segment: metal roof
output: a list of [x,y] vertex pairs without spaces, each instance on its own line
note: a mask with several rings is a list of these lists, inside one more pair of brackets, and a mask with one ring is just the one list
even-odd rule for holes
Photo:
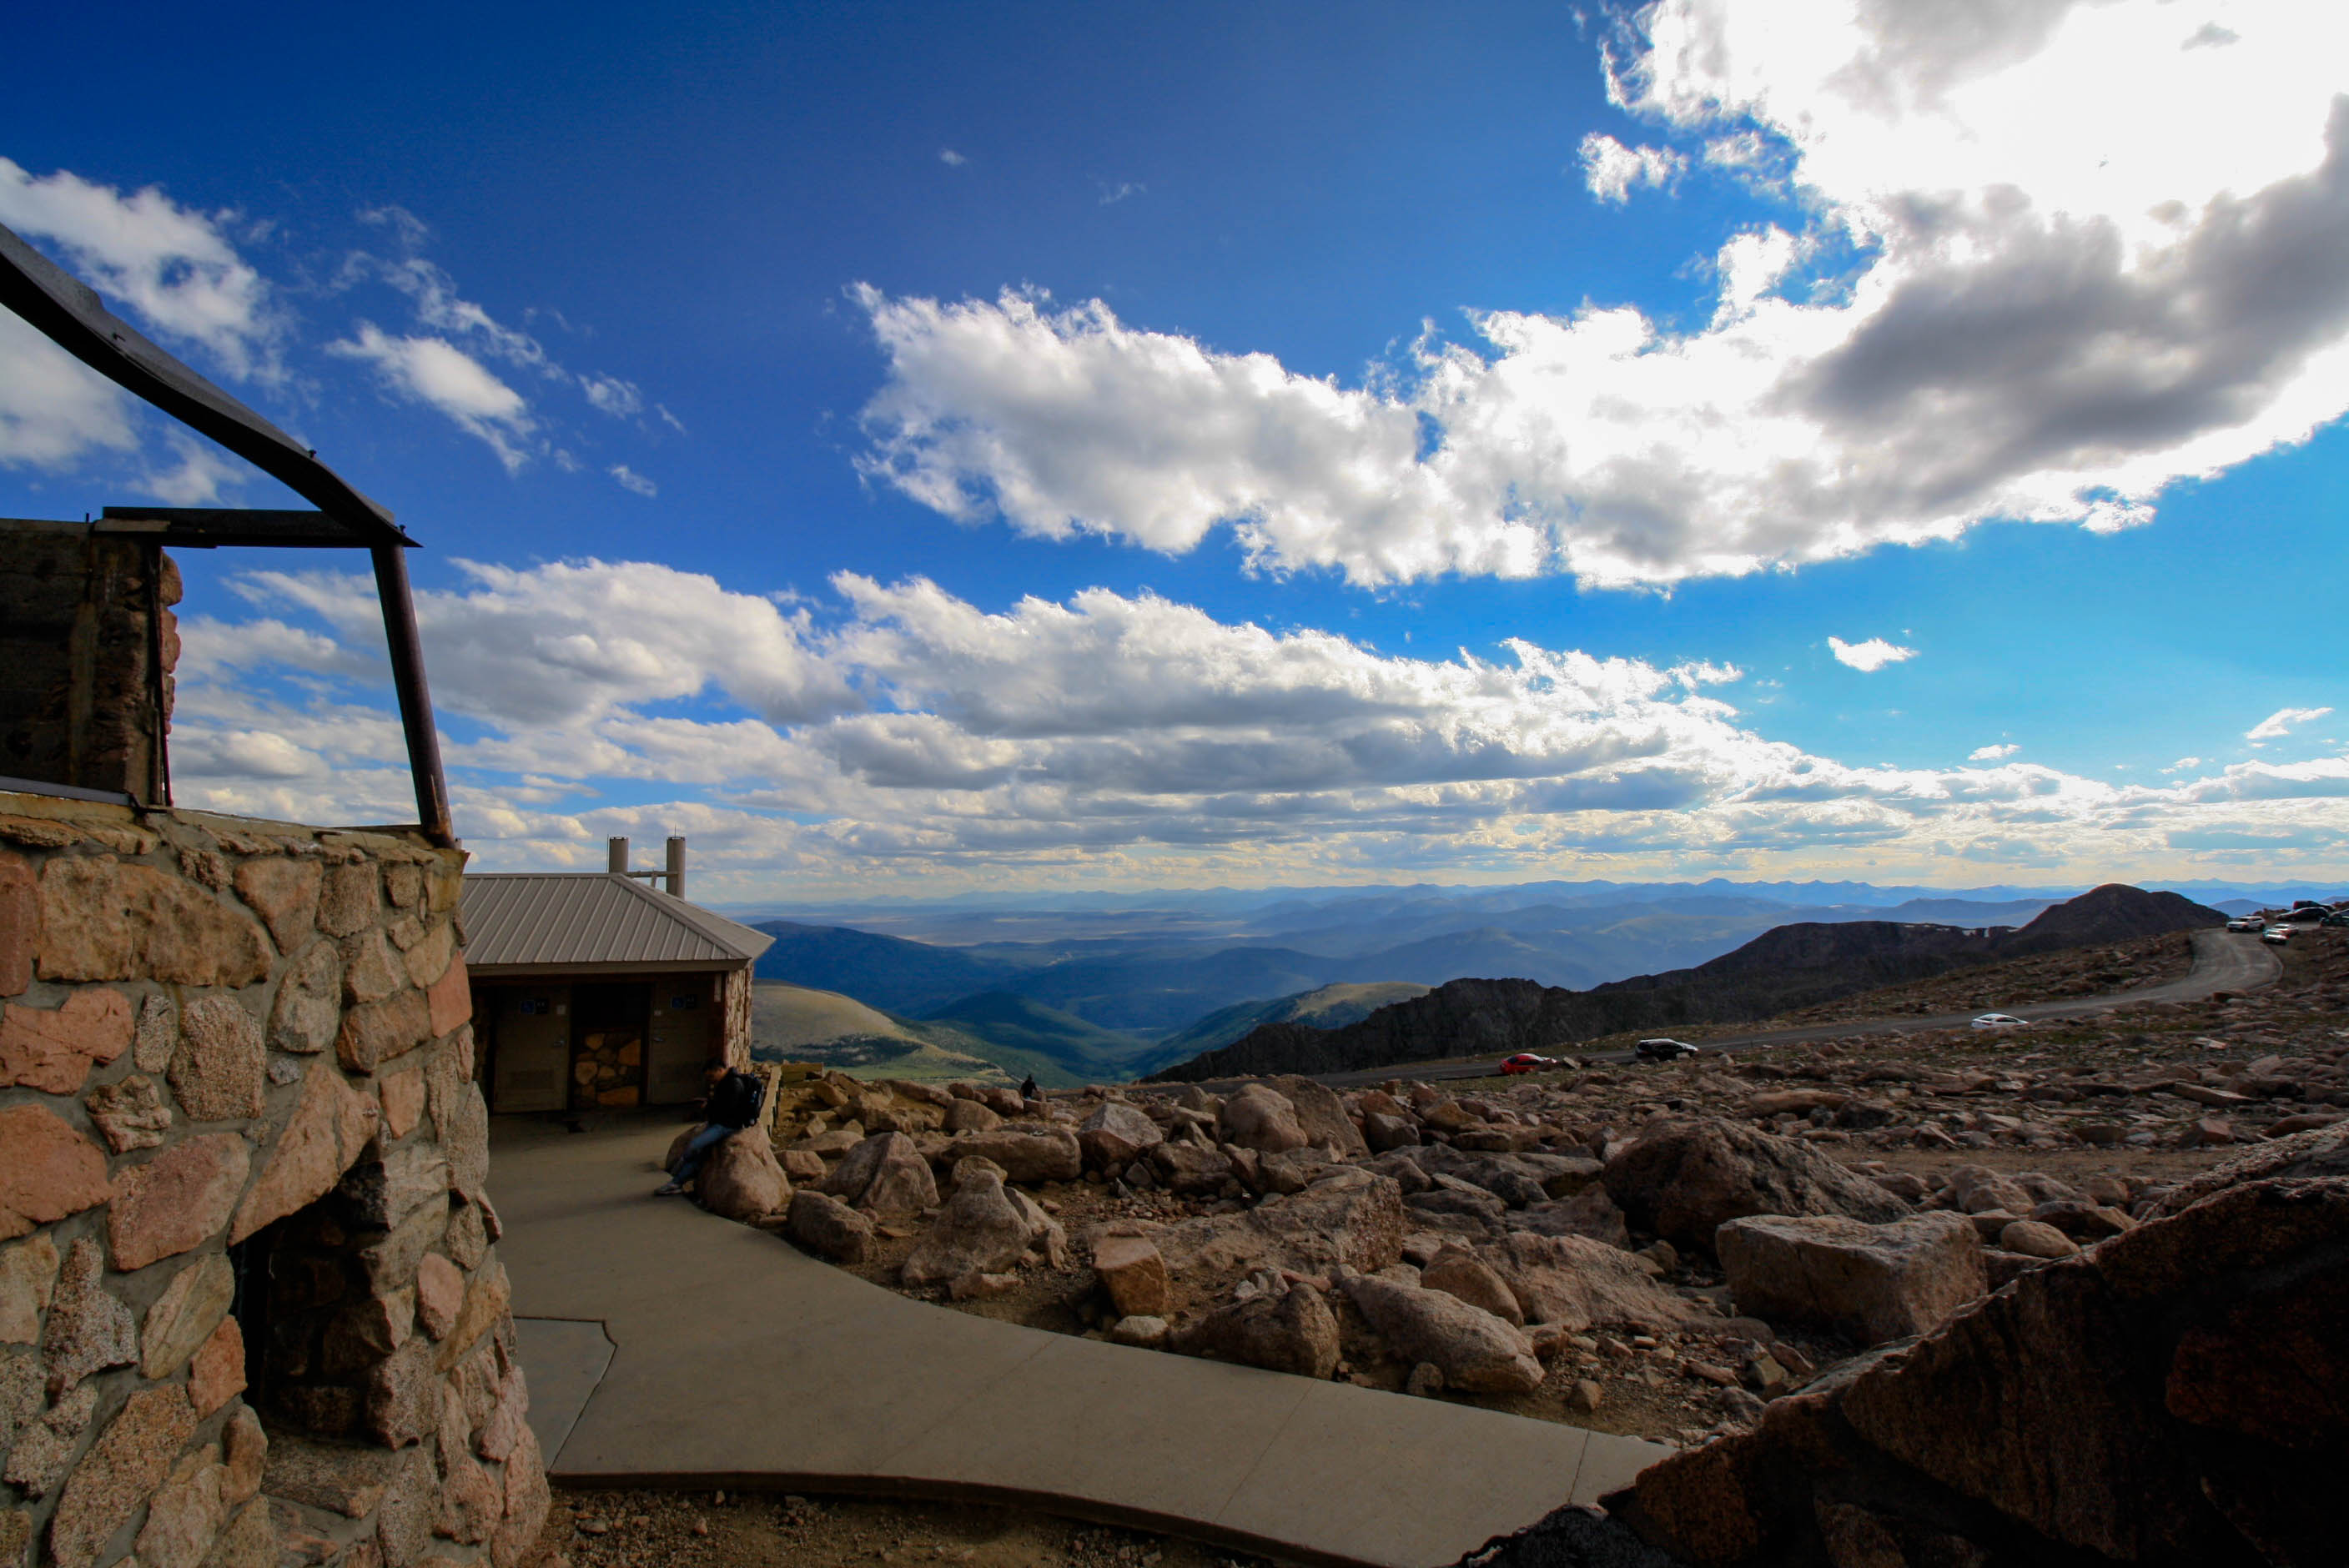
[[468,969],[481,976],[526,972],[726,969],[749,964],[773,944],[773,937],[617,874],[596,873],[495,873],[465,876],[462,901]]

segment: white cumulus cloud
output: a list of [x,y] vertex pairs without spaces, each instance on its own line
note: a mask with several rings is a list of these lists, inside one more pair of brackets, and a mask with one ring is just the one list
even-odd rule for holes
[[1979,748],[1969,753],[1969,760],[1992,762],[2002,760],[2016,754],[2020,748],[2016,744],[1992,744]]
[[[1840,663],[1864,673],[1871,673],[1891,664],[1906,661],[1916,656],[1916,649],[1895,645],[1882,638],[1869,638],[1855,645],[1831,635],[1827,643],[1833,656]],[[1973,755],[1980,760],[1987,752],[2004,756],[2016,748],[1986,748]]]
[[1645,184],[1667,189],[1685,171],[1689,161],[1686,155],[1658,146],[1628,147],[1608,134],[1594,131],[1585,136],[1578,150],[1586,186],[1596,201],[1619,204],[1627,201],[1633,188]]
[[2285,737],[2292,727],[2324,717],[2334,711],[2329,707],[2281,708],[2246,732],[2245,738],[2255,743]]
[[361,321],[353,337],[328,344],[328,353],[371,364],[386,387],[403,398],[434,408],[492,448],[510,473],[527,460],[527,444],[536,429],[525,399],[476,359],[442,337],[389,335],[371,323]]
[[[2155,788],[2119,786],[2001,757],[1948,769],[1857,768],[1768,738],[1720,695],[1738,671],[1606,657],[1513,639],[1490,656],[1397,657],[1319,630],[1273,631],[1154,595],[1096,590],[988,610],[921,578],[889,583],[849,574],[791,605],[652,562],[581,561],[520,568],[469,563],[460,586],[418,595],[438,702],[467,732],[446,742],[465,835],[492,865],[593,863],[598,835],[663,819],[609,800],[665,784],[678,798],[657,810],[777,892],[782,887],[1074,877],[1094,886],[1393,876],[1667,873],[1695,861],[1941,878],[1967,861],[2073,867],[2082,876],[2183,863],[2172,835],[2349,834],[2349,758],[2232,768],[2222,777]],[[174,740],[185,799],[209,808],[352,817],[364,799],[398,799],[400,738],[385,693],[373,587],[363,576],[254,572],[239,579],[252,619],[191,617]]]
[[612,478],[624,489],[635,494],[647,498],[657,497],[658,487],[654,480],[633,470],[626,464],[616,464],[608,470]]
[[[2337,61],[2349,56],[2349,11],[2271,0],[1893,5],[1665,0],[1639,13],[1614,87],[1629,112],[1706,152],[1702,167],[1781,199],[1783,220],[1723,235],[1715,250],[1721,297],[1710,321],[1685,330],[1604,301],[1564,315],[1493,308],[1470,315],[1474,343],[1426,340],[1358,387],[1297,375],[1272,359],[1126,326],[1098,301],[1055,311],[1027,294],[956,303],[860,293],[887,363],[887,381],[866,410],[867,473],[958,519],[995,517],[1048,538],[1092,531],[1175,552],[1227,525],[1265,567],[1335,569],[1365,584],[1438,575],[1570,573],[1593,584],[1667,583],[1954,536],[1992,518],[2069,523],[2104,531],[2148,522],[2165,487],[2302,439],[2349,407],[2349,109]],[[1637,150],[1608,138],[1594,165],[1631,193]],[[2220,17],[2236,39],[2223,47],[2182,46]]]

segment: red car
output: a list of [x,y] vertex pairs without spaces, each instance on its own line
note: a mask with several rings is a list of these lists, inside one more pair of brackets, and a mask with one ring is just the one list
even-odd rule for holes
[[1502,1074],[1513,1076],[1558,1065],[1554,1059],[1532,1053],[1518,1053],[1503,1061],[1499,1069]]

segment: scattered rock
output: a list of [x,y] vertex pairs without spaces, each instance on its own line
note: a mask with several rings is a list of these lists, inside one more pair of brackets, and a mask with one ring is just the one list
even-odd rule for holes
[[1121,1316],[1163,1316],[1170,1305],[1170,1287],[1166,1264],[1157,1246],[1144,1237],[1102,1236],[1093,1245],[1093,1270]]
[[955,1191],[930,1228],[918,1241],[902,1266],[901,1278],[907,1286],[941,1285],[967,1273],[997,1273],[1015,1264],[1030,1247],[1058,1233],[1061,1228],[1020,1192],[1006,1187],[1001,1177],[988,1170],[972,1169],[958,1172]]
[[1333,1376],[1340,1354],[1338,1322],[1319,1291],[1309,1284],[1296,1284],[1280,1292],[1264,1294],[1216,1309],[1195,1324],[1176,1331],[1171,1343],[1181,1352],[1321,1379]]
[[1935,1212],[1876,1225],[1833,1215],[1747,1217],[1722,1225],[1714,1242],[1738,1311],[1753,1316],[1848,1333],[1870,1344],[1929,1331],[1989,1288],[1975,1226],[1962,1215]]
[[840,1200],[814,1189],[803,1187],[792,1193],[785,1230],[788,1238],[806,1250],[840,1263],[862,1263],[868,1253],[874,1239],[873,1222]]
[[1018,1129],[1004,1129],[990,1132],[956,1138],[950,1149],[956,1158],[977,1156],[991,1160],[1003,1169],[1010,1181],[1033,1184],[1050,1181],[1076,1181],[1083,1174],[1082,1155],[1076,1135],[1062,1130],[1029,1130]]
[[1751,1215],[1837,1215],[1869,1223],[1894,1222],[1913,1212],[1909,1204],[1804,1144],[1714,1118],[1668,1121],[1653,1127],[1607,1161],[1602,1180],[1633,1227],[1701,1252],[1710,1252],[1715,1231],[1726,1221]]
[[1164,1133],[1149,1117],[1132,1105],[1120,1100],[1106,1100],[1081,1122],[1077,1135],[1087,1168],[1097,1170],[1122,1167],[1165,1140]]
[[2020,1219],[2004,1225],[2000,1233],[1998,1244],[2002,1251],[2029,1257],[2054,1260],[2075,1255],[2081,1250],[2078,1244],[2056,1227],[2034,1220]]
[[907,1220],[938,1205],[938,1193],[930,1165],[920,1156],[911,1138],[899,1131],[872,1135],[849,1150],[820,1189],[881,1220]]
[[1373,1275],[1350,1274],[1343,1282],[1347,1296],[1404,1360],[1432,1362],[1442,1371],[1447,1387],[1473,1392],[1522,1392],[1539,1386],[1545,1374],[1522,1330],[1446,1293]]
[[1277,1152],[1305,1147],[1309,1140],[1299,1120],[1296,1109],[1288,1098],[1266,1084],[1250,1082],[1225,1101],[1216,1119],[1217,1140],[1260,1152]]
[[1507,1284],[1491,1268],[1466,1249],[1448,1243],[1422,1272],[1421,1282],[1426,1288],[1444,1291],[1516,1326],[1525,1326],[1525,1313]]

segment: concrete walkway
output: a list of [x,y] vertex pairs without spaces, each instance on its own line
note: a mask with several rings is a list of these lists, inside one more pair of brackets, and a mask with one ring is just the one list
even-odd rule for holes
[[[499,1252],[512,1277],[518,1317],[600,1323],[613,1347],[610,1363],[548,1461],[556,1478],[579,1482],[763,1486],[839,1492],[1021,1502],[1308,1563],[1433,1568],[1568,1502],[1594,1501],[1669,1451],[1661,1446],[1503,1414],[1027,1329],[907,1299],[809,1258],[775,1237],[648,1194],[673,1126],[638,1121],[575,1136],[544,1124],[501,1119],[494,1128],[492,1191],[506,1226]],[[596,1346],[574,1334],[560,1377],[575,1380]],[[563,1428],[576,1391],[547,1411],[550,1430]]]

